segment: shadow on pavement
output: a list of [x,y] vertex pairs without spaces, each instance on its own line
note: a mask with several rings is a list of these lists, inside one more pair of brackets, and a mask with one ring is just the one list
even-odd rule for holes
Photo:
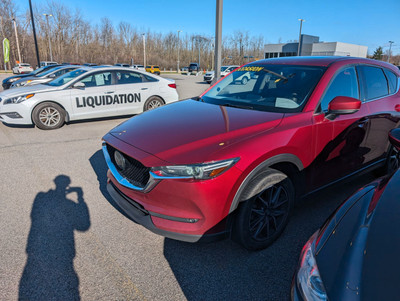
[[366,174],[351,181],[336,185],[315,194],[305,199],[295,211],[287,228],[282,235],[273,245],[266,249],[258,252],[249,252],[230,240],[207,244],[191,244],[172,240],[166,238],[164,244],[164,254],[187,300],[289,300],[291,281],[296,268],[301,249],[308,239],[343,201],[354,192],[374,179],[371,174]]
[[74,269],[73,262],[76,252],[75,248],[74,231],[87,231],[90,227],[90,220],[89,211],[83,197],[82,187],[70,187],[71,180],[68,176],[60,175],[54,179],[56,187],[45,192],[39,192],[34,200],[31,212],[31,227],[28,238],[26,250],[27,254],[27,261],[19,285],[19,300],[79,300],[79,278]]

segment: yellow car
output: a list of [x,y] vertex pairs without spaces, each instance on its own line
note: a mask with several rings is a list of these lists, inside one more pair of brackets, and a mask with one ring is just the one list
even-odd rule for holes
[[147,65],[146,67],[146,71],[154,74],[160,75],[160,70],[159,66],[153,65]]

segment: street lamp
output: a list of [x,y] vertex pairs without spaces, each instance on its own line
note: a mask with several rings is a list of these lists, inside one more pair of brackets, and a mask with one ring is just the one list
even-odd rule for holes
[[180,49],[180,40],[179,35],[181,31],[182,33],[182,30],[178,30],[177,32],[178,38],[178,44],[177,55],[178,53],[177,60],[177,72],[180,73],[179,65],[180,63],[180,59],[179,55]]
[[299,37],[298,50],[297,55],[300,56],[300,52],[301,40],[302,24],[305,20],[303,19],[298,19],[300,22],[300,28]]
[[49,45],[50,57],[50,61],[53,61],[52,52],[51,44],[50,39],[50,29],[48,17],[52,17],[52,14],[48,14],[44,13],[43,15],[46,17],[48,32],[48,41]]
[[146,68],[146,50],[145,33],[142,34],[143,40],[143,54],[144,64],[144,68]]
[[393,41],[389,41],[390,46],[389,47],[389,51],[388,58],[387,62],[390,62],[391,52],[391,47],[394,42]]
[[16,39],[17,48],[19,61],[20,63],[22,62],[21,57],[20,49],[19,44],[18,34],[17,30],[15,17],[13,18],[12,19],[14,26],[15,33]]

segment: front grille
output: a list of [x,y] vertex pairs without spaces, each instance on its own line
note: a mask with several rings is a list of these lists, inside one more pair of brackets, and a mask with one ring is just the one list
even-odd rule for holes
[[123,170],[118,167],[115,160],[114,154],[116,150],[115,148],[108,144],[106,144],[109,155],[112,162],[120,174],[125,178],[132,184],[140,188],[144,188],[148,182],[150,177],[150,168],[146,167],[141,163],[133,158],[121,152],[121,153],[125,158],[127,162],[127,166]]

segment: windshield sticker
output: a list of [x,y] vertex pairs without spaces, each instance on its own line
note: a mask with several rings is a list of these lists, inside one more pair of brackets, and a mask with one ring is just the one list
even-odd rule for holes
[[137,102],[141,102],[141,94],[139,93],[136,93],[132,94],[124,94],[114,95],[114,98],[110,95],[102,96],[86,97],[82,97],[81,101],[80,98],[76,96],[76,104],[77,108],[87,107],[91,107],[94,108],[98,106],[110,105],[117,104],[123,104]]
[[244,66],[246,67],[242,67],[236,70],[237,71],[251,71],[258,72],[264,69],[264,67],[254,66],[246,66],[248,67]]

